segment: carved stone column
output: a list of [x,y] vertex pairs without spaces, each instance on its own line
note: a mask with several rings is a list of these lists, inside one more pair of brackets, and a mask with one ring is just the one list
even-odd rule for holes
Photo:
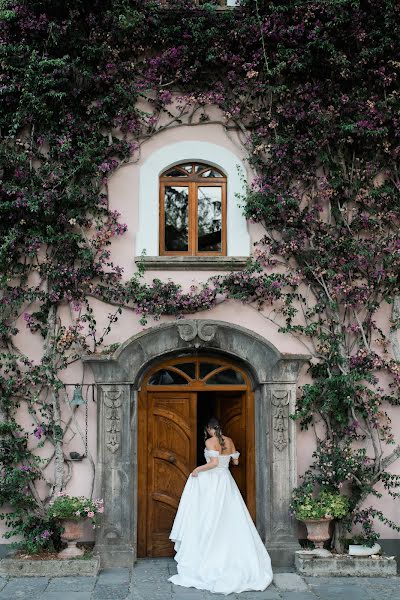
[[102,567],[114,567],[131,566],[134,560],[133,535],[133,522],[132,515],[133,509],[132,466],[131,413],[131,392],[129,384],[98,384],[98,391],[99,410],[98,431],[97,494],[104,499],[104,513],[101,526],[97,531],[95,551],[100,555]]
[[296,384],[289,382],[272,382],[263,384],[261,395],[264,406],[266,431],[266,479],[269,489],[265,489],[266,513],[265,525],[266,545],[275,566],[289,566],[294,560],[294,551],[299,548],[297,536],[296,524],[289,514],[289,507],[292,490],[297,484],[296,427],[289,415],[294,411],[295,405]]

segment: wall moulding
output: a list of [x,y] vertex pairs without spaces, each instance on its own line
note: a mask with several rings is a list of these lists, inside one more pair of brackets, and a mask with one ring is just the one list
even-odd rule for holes
[[134,255],[139,258],[143,253],[150,257],[157,257],[159,253],[159,230],[157,226],[148,227],[148,223],[157,224],[159,219],[159,175],[173,165],[189,161],[202,162],[218,167],[223,170],[227,177],[227,255],[231,257],[249,257],[251,245],[246,219],[237,199],[245,194],[245,188],[244,184],[246,171],[240,158],[225,147],[210,142],[189,140],[166,145],[152,153],[140,167],[139,202],[139,226],[137,234]]
[[[105,501],[104,525],[99,531],[96,547],[104,566],[130,566],[136,555],[137,515],[137,418],[135,389],[139,389],[143,375],[153,365],[175,355],[181,356],[200,353],[220,355],[238,362],[249,374],[256,397],[255,409],[256,451],[256,498],[257,512],[256,525],[267,545],[275,564],[290,565],[294,558],[294,550],[297,546],[293,524],[288,514],[291,491],[296,482],[296,451],[295,424],[288,418],[293,406],[300,366],[308,359],[308,355],[282,355],[276,347],[263,337],[245,328],[222,321],[203,319],[183,319],[150,328],[130,338],[110,356],[86,356],[83,361],[91,367],[100,392],[101,400],[98,413],[98,437],[97,492]],[[279,530],[272,531],[273,523],[279,523]]]

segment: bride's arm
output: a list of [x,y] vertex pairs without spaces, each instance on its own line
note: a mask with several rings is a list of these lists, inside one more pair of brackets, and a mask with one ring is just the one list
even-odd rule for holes
[[235,445],[234,444],[232,439],[232,445],[233,447],[231,455],[231,458],[234,465],[239,465],[239,457],[240,453],[236,451]]
[[199,472],[209,470],[214,468],[218,466],[218,458],[216,457],[210,457],[210,462],[201,466],[196,467],[192,473],[190,474],[194,477],[195,477],[197,476]]

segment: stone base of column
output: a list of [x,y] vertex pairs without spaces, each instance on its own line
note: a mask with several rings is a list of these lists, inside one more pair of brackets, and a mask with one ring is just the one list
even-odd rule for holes
[[295,551],[301,549],[300,545],[297,541],[293,540],[294,541],[285,541],[281,542],[277,541],[266,543],[267,550],[271,558],[272,567],[293,567],[295,563]]
[[94,550],[94,554],[100,557],[101,568],[127,567],[132,568],[135,560],[135,550],[133,546],[125,545],[118,545],[114,546],[110,545],[96,544]]

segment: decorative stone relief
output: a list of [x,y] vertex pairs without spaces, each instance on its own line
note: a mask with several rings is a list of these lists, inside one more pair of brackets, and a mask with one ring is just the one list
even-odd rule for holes
[[273,415],[274,445],[280,452],[287,446],[288,440],[288,426],[289,414],[290,390],[271,390],[271,399],[273,407]]
[[105,539],[109,543],[111,544],[118,543],[121,537],[120,532],[118,528],[111,525],[111,526],[104,529],[103,535]]
[[120,448],[121,425],[121,416],[122,398],[121,400],[122,391],[117,389],[109,389],[107,390],[103,389],[103,399],[105,407],[105,420],[106,442],[106,446],[108,450],[114,453]]
[[197,336],[202,342],[207,342],[211,341],[214,337],[216,332],[216,325],[207,321],[187,321],[184,323],[178,323],[178,328],[179,334],[182,340],[187,341],[193,341]]

